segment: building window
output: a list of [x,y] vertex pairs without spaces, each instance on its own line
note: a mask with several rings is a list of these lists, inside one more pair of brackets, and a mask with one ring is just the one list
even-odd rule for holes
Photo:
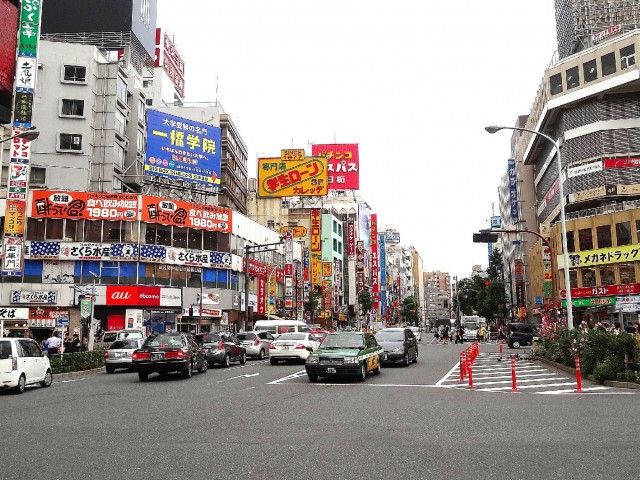
[[43,219],[28,218],[27,229],[27,240],[43,241],[45,238],[45,227],[46,221]]
[[217,232],[211,231],[203,231],[203,244],[202,249],[206,250],[218,251]]
[[[46,168],[40,167],[34,167],[32,166],[29,170],[29,182],[37,184],[41,184],[45,183],[46,175]],[[5,186],[7,182],[8,170],[8,166],[2,166],[1,174],[1,178],[0,182]]]
[[125,81],[122,77],[118,76],[117,80],[116,93],[117,98],[124,106],[128,106],[127,90],[127,86]]
[[601,56],[601,68],[603,76],[607,76],[615,73],[616,71],[615,53],[614,52]]
[[272,229],[276,228],[275,227],[275,221],[273,220],[268,220],[267,223],[267,228]]
[[631,230],[630,222],[625,222],[621,223],[616,223],[616,230],[617,246],[629,245],[632,243]]
[[140,98],[138,102],[138,121],[144,124],[145,114],[146,108],[146,104],[143,98]]
[[195,229],[191,228],[188,232],[188,248],[191,249],[202,250],[202,230]]
[[338,251],[337,240],[335,239],[333,239],[333,251],[336,252]]
[[582,287],[592,287],[596,285],[595,268],[591,267],[587,268],[581,268],[582,280]]
[[152,245],[156,245],[156,225],[154,224],[144,223],[143,222],[142,227],[144,230],[144,243]]
[[151,98],[147,98],[146,101],[146,105],[149,106],[153,106],[153,99]]
[[597,240],[598,248],[607,248],[612,247],[611,225],[604,225],[596,227],[597,235]]
[[591,228],[586,228],[588,229],[583,229],[579,230],[579,251],[593,250],[593,245],[592,232]]
[[46,231],[45,240],[63,240],[63,219],[47,219]]
[[84,100],[66,99],[61,99],[61,107],[60,116],[73,117],[84,118]]
[[103,242],[112,242],[117,243],[122,241],[123,236],[124,232],[122,226],[122,221],[106,221],[106,219],[103,223]]
[[621,70],[626,69],[636,64],[635,59],[635,48],[634,44],[629,45],[620,49],[621,66]]
[[567,244],[568,252],[575,252],[575,245],[574,232],[572,231],[567,231],[566,235],[567,237]]
[[562,82],[562,77],[561,73],[557,73],[559,74],[552,75],[550,78],[550,91],[552,95],[556,95],[557,94],[562,93],[563,89]]
[[124,148],[117,143],[114,143],[114,164],[119,167],[122,168],[124,167],[125,153],[125,152]]
[[86,84],[86,66],[68,65],[63,65],[63,82],[74,83],[79,83]]
[[579,71],[578,66],[567,69],[565,73],[566,79],[567,89],[569,90],[576,87],[580,85],[579,76]]
[[172,226],[158,225],[156,227],[156,244],[158,245],[171,246],[172,240]]
[[115,114],[115,118],[116,120],[115,127],[116,130],[124,140],[125,137],[126,127],[126,116],[122,113],[116,109]]
[[592,81],[597,80],[598,76],[597,65],[596,59],[583,63],[583,73],[584,83],[588,83]]
[[187,248],[188,228],[174,227],[173,238],[173,246],[181,248]]
[[84,242],[102,242],[102,221],[85,221],[84,228]]
[[58,146],[57,151],[74,152],[82,152],[82,134],[60,133],[58,137]]
[[615,265],[604,265],[599,267],[600,279],[600,285],[604,286],[605,285],[616,285],[615,274]]
[[334,219],[333,224],[333,233],[337,233],[337,223]]
[[620,280],[621,284],[631,284],[636,283],[636,278],[634,264],[632,263],[620,263],[619,266],[620,276]]

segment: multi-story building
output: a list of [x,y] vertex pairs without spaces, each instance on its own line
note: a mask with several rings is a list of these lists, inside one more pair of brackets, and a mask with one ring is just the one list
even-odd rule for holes
[[[586,45],[576,53],[561,55],[562,59],[546,71],[525,127],[548,134],[560,144],[563,175],[558,175],[560,157],[551,142],[526,132],[517,137],[516,151],[524,164],[533,166],[537,206],[536,216],[541,232],[548,232],[559,271],[555,278],[556,294],[564,287],[560,218],[559,181],[563,182],[567,219],[567,239],[570,261],[570,280],[574,309],[574,324],[583,319],[592,323],[637,320],[634,298],[628,296],[639,292],[639,265],[631,252],[638,248],[635,222],[639,215],[640,199],[639,177],[640,129],[639,71],[636,62],[636,52],[640,46],[640,30],[625,31],[630,25],[624,18],[603,16],[598,21],[598,26],[608,33],[599,36],[595,45]],[[544,253],[539,242],[529,253],[529,283],[535,297],[544,297]],[[606,2],[615,13],[626,7],[634,19],[637,14],[637,2]],[[576,25],[589,24],[593,10],[577,10],[575,19]],[[559,33],[567,23],[561,15],[558,25]],[[559,50],[566,50],[566,42],[559,36]],[[605,28],[624,24],[625,28]],[[595,6],[605,2],[587,2]]]
[[449,273],[439,271],[423,272],[425,291],[425,297],[426,319],[429,325],[434,326],[449,325],[450,318],[453,318],[451,310],[452,305],[451,298],[451,291],[452,285]]

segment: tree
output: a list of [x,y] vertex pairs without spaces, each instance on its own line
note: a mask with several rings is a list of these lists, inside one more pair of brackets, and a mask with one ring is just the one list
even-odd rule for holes
[[315,286],[309,290],[308,296],[305,302],[305,310],[310,312],[312,323],[316,323],[316,314],[319,308],[322,297],[322,293],[318,286]]
[[495,249],[492,253],[487,270],[487,277],[483,279],[483,287],[480,293],[477,306],[478,314],[490,320],[495,319],[502,319],[509,310],[507,294],[502,274],[503,268],[502,255],[500,249]]
[[364,315],[372,309],[374,304],[374,301],[370,291],[367,289],[363,289],[360,293],[358,297],[358,302],[360,306],[362,314]]
[[407,324],[417,326],[419,318],[418,313],[418,303],[414,296],[408,296],[403,299],[401,306],[401,312]]

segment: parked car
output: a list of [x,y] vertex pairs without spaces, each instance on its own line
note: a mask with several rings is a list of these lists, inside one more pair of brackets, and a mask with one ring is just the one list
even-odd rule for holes
[[286,333],[282,334],[270,344],[270,363],[274,365],[278,364],[279,360],[292,360],[305,361],[312,351],[316,350],[320,343],[316,340],[314,336],[308,333],[301,332],[299,333]]
[[116,369],[121,368],[131,369],[132,355],[134,351],[142,347],[144,339],[131,339],[115,340],[104,352],[104,361],[106,372],[110,374],[114,373]]
[[269,347],[274,338],[269,332],[263,331],[259,332],[242,332],[237,334],[238,339],[244,348],[248,357],[263,359],[269,354]]
[[132,355],[132,369],[138,372],[140,381],[146,381],[151,373],[157,373],[164,375],[173,372],[180,372],[184,378],[191,378],[194,368],[200,373],[205,373],[209,367],[200,347],[193,336],[178,332],[170,333],[153,334],[146,338],[141,348],[134,351]]
[[272,320],[257,320],[253,329],[255,331],[266,331],[272,334],[276,338],[281,334],[285,333],[300,332],[309,332],[309,326],[304,322],[298,320],[276,319],[272,316]]
[[508,332],[507,343],[509,347],[518,349],[522,346],[527,346],[532,344],[539,336],[539,331],[537,326],[535,325],[523,323],[510,323],[508,326]]
[[225,367],[229,367],[230,363],[237,361],[243,365],[246,363],[246,350],[235,335],[227,332],[221,332],[219,333],[207,333],[196,336],[197,342],[201,345],[205,357],[209,365],[221,364]]
[[133,329],[124,329],[122,330],[116,330],[104,332],[96,342],[94,342],[94,349],[107,349],[111,344],[113,342],[117,340],[130,339],[144,339],[145,336],[141,330]]
[[384,348],[382,363],[394,363],[401,362],[404,366],[408,366],[410,361],[416,364],[418,357],[418,349],[417,340],[413,332],[410,328],[385,328],[378,331],[375,335],[376,341]]
[[408,327],[414,334],[417,340],[417,341],[421,341],[421,331],[420,327],[410,326],[412,327]]
[[0,338],[0,388],[7,389],[12,389],[17,393],[23,393],[26,386],[38,383],[43,387],[49,387],[52,383],[52,372],[49,359],[34,340],[23,338]]
[[307,357],[305,368],[310,382],[316,382],[318,377],[337,376],[356,376],[359,381],[364,381],[368,372],[379,375],[381,371],[380,366],[383,353],[383,348],[377,342],[374,336],[369,333],[351,332],[329,333],[319,348]]

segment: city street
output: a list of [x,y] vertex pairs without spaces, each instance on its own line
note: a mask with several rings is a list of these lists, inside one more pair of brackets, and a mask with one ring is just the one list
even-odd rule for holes
[[[565,374],[544,370],[533,373],[566,393],[538,395],[526,389],[512,394],[510,388],[474,391],[459,387],[451,380],[463,345],[432,345],[421,342],[418,364],[385,367],[380,376],[368,376],[364,384],[348,380],[322,379],[316,384],[308,383],[302,364],[271,365],[266,361],[250,361],[244,366],[233,365],[228,370],[217,366],[188,380],[172,375],[165,378],[154,375],[144,384],[132,372],[87,374],[64,380],[55,379],[51,389],[30,388],[21,396],[0,391],[2,479],[42,477],[53,479],[225,478],[338,479],[405,478],[495,478],[505,479],[638,478],[635,439],[640,428],[637,390],[597,389],[574,395],[569,385],[574,380]],[[497,345],[483,345],[477,364],[489,369]],[[478,383],[487,383],[486,376],[502,377],[499,371],[478,375]],[[536,363],[533,368],[547,368]]]

